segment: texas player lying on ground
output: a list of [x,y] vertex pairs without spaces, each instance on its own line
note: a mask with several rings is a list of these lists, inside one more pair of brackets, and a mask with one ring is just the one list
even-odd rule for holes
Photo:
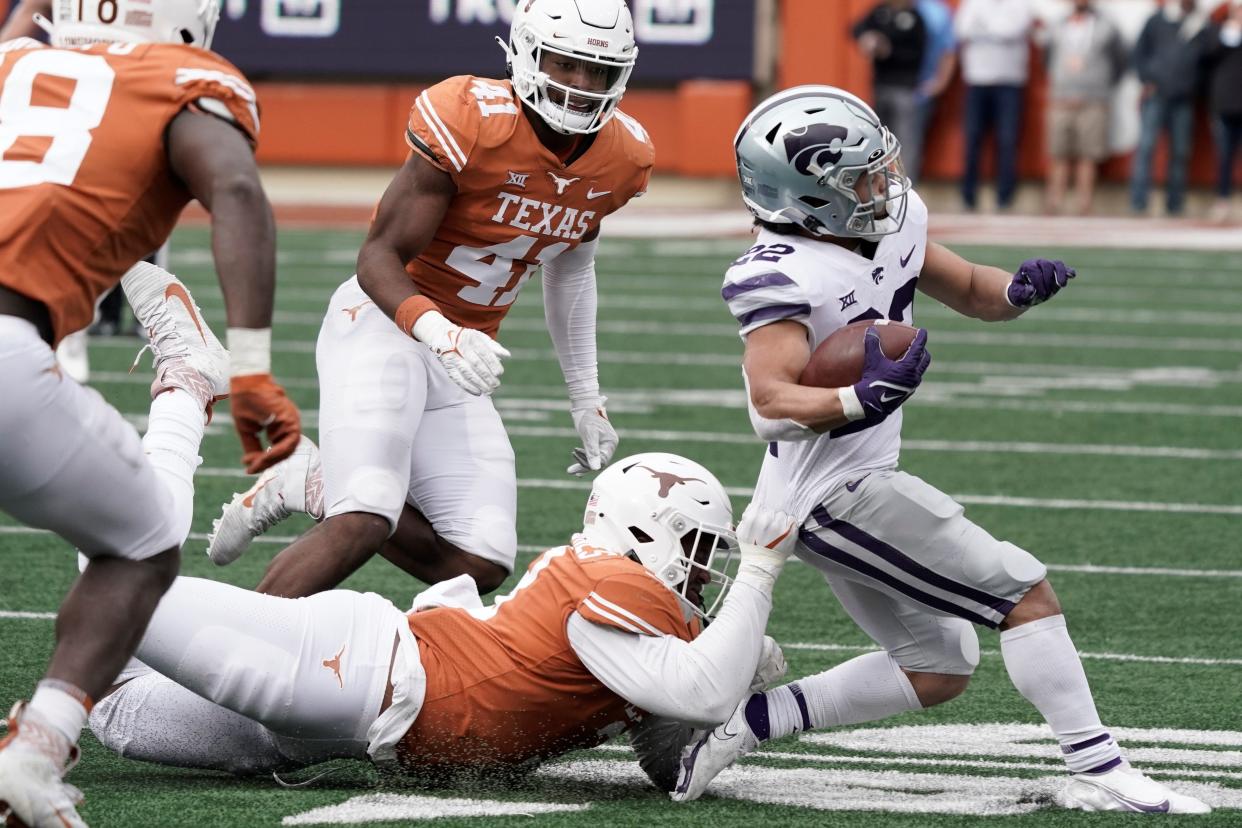
[[[538,556],[512,591],[484,608],[471,581],[465,576],[429,589],[406,615],[378,595],[335,590],[292,601],[210,581],[180,577],[161,603],[137,654],[132,677],[96,706],[90,722],[102,743],[126,757],[181,766],[248,772],[297,767],[338,757],[392,761],[421,778],[447,771],[525,769],[566,751],[594,746],[623,731],[635,733],[644,767],[667,790],[675,779],[680,740],[650,737],[656,722],[713,723],[722,721],[756,677],[760,686],[784,673],[779,648],[763,635],[773,588],[793,536],[791,519],[776,512],[744,518],[741,537],[786,539],[770,548],[744,541],[736,579],[728,579],[735,543],[726,491],[704,467],[675,455],[651,453],[619,460],[599,475],[587,502],[583,529],[567,544]],[[720,612],[704,631],[699,622],[717,607]],[[702,611],[709,581],[718,592]]]
[[159,598],[177,572],[182,531],[166,488],[190,489],[192,466],[166,456],[196,457],[206,406],[230,392],[229,363],[203,356],[216,350],[181,287],[166,295],[142,292],[135,309],[150,331],[159,363],[153,405],[173,427],[149,434],[144,449],[132,427],[97,394],[60,377],[51,350],[66,334],[89,325],[98,295],[117,284],[130,266],[164,242],[184,205],[195,196],[211,211],[216,263],[233,334],[243,346],[233,364],[234,415],[245,440],[254,440],[270,417],[269,435],[289,442],[267,458],[272,462],[297,443],[298,413],[268,373],[268,337],[274,284],[274,236],[271,214],[257,177],[251,147],[259,130],[253,92],[235,68],[206,49],[219,12],[208,0],[163,0],[137,4],[122,0],[107,4],[58,4],[50,49],[28,39],[0,44],[0,385],[6,391],[0,409],[5,438],[0,451],[0,508],[27,525],[54,531],[92,559],[60,608],[54,656],[40,685],[0,754],[0,795],[26,823],[78,819],[59,779],[92,701],[107,688],[135,646]]
[[745,340],[743,367],[756,434],[768,442],[753,502],[794,514],[800,524],[796,554],[819,570],[849,616],[883,648],[742,702],[729,720],[689,748],[675,799],[695,799],[722,768],[767,740],[816,728],[862,723],[946,702],[965,691],[980,656],[975,624],[999,631],[999,648],[1011,682],[1045,719],[1058,743],[1070,774],[1062,802],[1086,810],[1202,813],[1209,807],[1133,770],[1100,720],[1084,670],[1043,564],[1026,550],[996,538],[967,518],[953,498],[898,467],[903,405],[918,388],[929,362],[926,331],[920,331],[903,358],[886,359],[874,327],[867,332],[864,374],[854,386],[824,389],[797,384],[813,350],[837,329],[864,318],[912,322],[916,288],[964,315],[993,322],[1014,319],[1064,290],[1076,273],[1059,261],[1029,259],[1014,273],[968,262],[927,238],[928,210],[903,174],[900,145],[867,104],[842,89],[804,85],[780,93],[761,103],[745,120],[734,140],[744,200],[760,228],[757,243],[729,268],[722,292]]
[[[417,96],[405,135],[413,151],[384,194],[358,261],[357,276],[346,281],[333,296],[317,342],[324,508],[323,521],[276,557],[258,587],[262,592],[297,597],[335,586],[377,551],[427,583],[469,573],[484,593],[496,588],[512,569],[516,549],[514,452],[489,394],[497,388],[505,350],[493,339],[523,284],[541,266],[546,319],[568,387],[573,422],[583,442],[569,471],[597,470],[609,460],[618,439],[604,412],[597,369],[595,256],[600,220],[646,189],[654,151],[643,127],[616,109],[637,54],[629,11],[621,0],[532,0],[516,6],[507,48],[511,81],[465,76],[450,78]],[[261,533],[304,504],[315,447],[304,442],[295,461],[270,472],[226,506],[209,542],[209,554],[219,565],[231,562]]]

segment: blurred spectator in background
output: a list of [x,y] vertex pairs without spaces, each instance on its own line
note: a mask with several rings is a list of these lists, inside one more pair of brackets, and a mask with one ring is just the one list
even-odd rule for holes
[[901,144],[903,161],[910,178],[915,178],[921,162],[922,139],[919,112],[919,77],[927,44],[926,28],[913,0],[881,0],[866,16],[854,25],[852,32],[860,49],[873,63],[873,104],[881,122],[891,130]]
[[1049,100],[1047,116],[1047,145],[1051,161],[1046,203],[1049,212],[1061,212],[1072,166],[1074,173],[1074,211],[1080,215],[1090,212],[1098,163],[1109,156],[1109,109],[1111,96],[1127,65],[1128,51],[1115,25],[1098,11],[1095,0],[1074,0],[1071,16],[1049,28],[1044,38],[1049,78]]
[[928,130],[934,116],[937,100],[951,82],[956,66],[956,38],[954,32],[952,10],[944,0],[917,0],[916,9],[923,21],[926,32],[926,44],[918,81],[918,124],[917,129],[920,151],[917,158],[911,159],[903,153],[903,163],[911,180],[917,182],[921,173],[922,151]]
[[962,199],[968,211],[976,208],[979,165],[984,138],[990,130],[995,133],[997,181],[997,205],[1002,211],[1011,207],[1017,184],[1017,158],[1024,90],[1028,80],[1029,64],[1028,39],[1034,22],[1029,0],[963,0],[957,14],[955,29],[961,48],[962,73],[967,87],[965,130],[965,168],[961,184]]
[[1237,153],[1242,146],[1242,0],[1233,0],[1224,23],[1212,27],[1207,36],[1205,49],[1210,62],[1210,104],[1213,134],[1217,155],[1216,202],[1212,211],[1212,220],[1223,223],[1230,221],[1230,199],[1232,192],[1234,166]]
[[34,23],[33,15],[37,13],[50,19],[52,12],[52,0],[18,0],[4,24],[0,29],[0,42],[15,39],[21,37],[40,37],[43,31]]
[[1142,92],[1140,138],[1131,173],[1131,209],[1137,213],[1146,213],[1151,182],[1151,164],[1160,132],[1167,133],[1169,149],[1166,176],[1166,210],[1169,215],[1180,215],[1184,209],[1189,159],[1192,145],[1195,95],[1201,79],[1201,65],[1206,43],[1204,19],[1196,10],[1196,0],[1171,0],[1162,5],[1147,21],[1134,48],[1133,62],[1143,86]]

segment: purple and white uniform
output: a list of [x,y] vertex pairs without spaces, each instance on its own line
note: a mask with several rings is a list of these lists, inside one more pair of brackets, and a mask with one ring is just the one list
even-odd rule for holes
[[[769,444],[754,495],[756,502],[803,518],[797,555],[820,570],[850,616],[906,670],[970,675],[979,659],[974,623],[995,628],[1028,590],[1046,576],[1046,568],[1028,552],[994,537],[965,518],[962,506],[921,479],[897,470],[902,413],[900,409],[879,424],[860,421],[807,439]],[[927,209],[912,191],[903,229],[855,252],[829,242],[761,231],[756,243],[727,271],[722,294],[740,325],[741,336],[772,322],[794,320],[806,326],[812,350],[838,328],[860,319],[879,318],[913,324],[913,299],[927,244]]]

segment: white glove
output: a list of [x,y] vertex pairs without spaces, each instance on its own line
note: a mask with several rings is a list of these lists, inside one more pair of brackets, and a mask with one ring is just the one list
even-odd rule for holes
[[793,551],[798,536],[796,519],[783,511],[761,507],[752,501],[745,510],[736,532],[741,552],[741,566],[750,565],[769,575],[773,583],[780,573],[787,558]]
[[470,394],[476,396],[490,394],[497,388],[504,369],[500,358],[510,356],[509,352],[497,342],[482,332],[456,325],[437,311],[427,311],[418,317],[411,331],[413,338],[427,345],[437,357],[454,383]]
[[619,442],[619,436],[609,421],[604,406],[606,397],[599,397],[593,401],[574,403],[571,412],[574,426],[582,441],[582,446],[573,449],[572,454],[575,462],[567,468],[567,472],[578,477],[589,471],[597,471],[607,465],[616,449]]
[[779,645],[771,636],[764,636],[762,649],[755,673],[749,688],[750,693],[760,692],[772,686],[785,675],[788,669],[783,653]]

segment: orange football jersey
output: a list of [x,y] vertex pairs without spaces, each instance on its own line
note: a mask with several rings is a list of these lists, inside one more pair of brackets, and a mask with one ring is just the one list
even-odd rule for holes
[[259,128],[255,94],[238,69],[212,52],[180,44],[104,44],[78,49],[52,49],[21,40],[0,47],[0,284],[48,306],[56,340],[91,323],[97,298],[120,281],[127,268],[165,243],[190,195],[168,166],[165,131],[177,113],[204,100],[203,108],[233,120],[253,144]]
[[576,545],[551,549],[535,560],[513,591],[482,610],[439,608],[408,614],[409,625],[417,640],[427,680],[424,704],[416,720],[397,747],[398,759],[410,769],[482,768],[515,765],[597,745],[641,719],[643,714],[596,679],[577,657],[566,635],[568,618],[575,610],[591,622],[645,635],[670,635],[689,641],[698,633],[698,620],[687,622],[674,594],[634,560],[583,544],[578,538]]
[[578,245],[609,214],[646,190],[655,151],[643,127],[619,110],[599,131],[587,151],[567,166],[539,141],[508,81],[458,75],[421,92],[411,110],[406,139],[412,149],[451,176],[458,190],[432,242],[406,269],[419,290],[437,304],[445,316],[457,324],[495,336],[504,317],[533,268]]

